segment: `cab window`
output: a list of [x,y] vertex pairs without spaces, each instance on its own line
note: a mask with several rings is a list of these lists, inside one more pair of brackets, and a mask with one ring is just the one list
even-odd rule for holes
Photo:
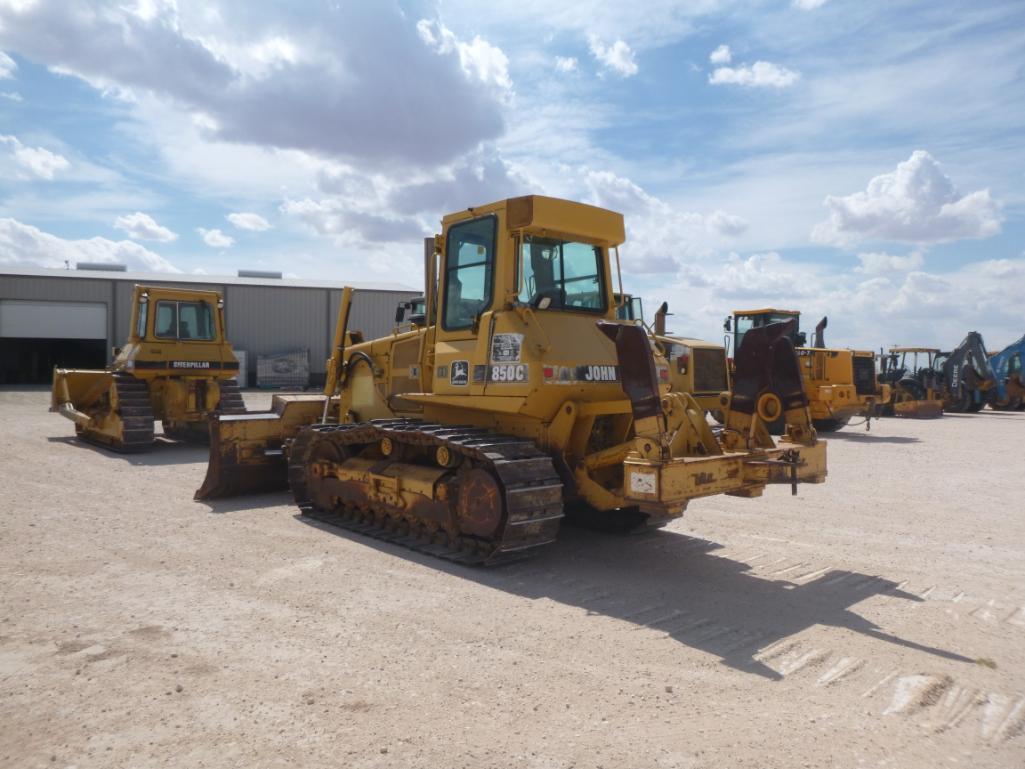
[[210,341],[214,339],[214,320],[211,306],[205,302],[182,302],[158,301],[156,307],[156,314],[154,324],[154,335],[159,338],[176,339],[187,341]]
[[603,312],[606,308],[602,252],[600,247],[588,244],[527,235],[523,242],[520,263],[520,290],[518,298],[521,302],[537,305],[540,300],[547,299],[547,309]]
[[446,244],[445,293],[445,307],[443,315],[443,327],[447,330],[457,330],[470,328],[478,315],[491,306],[495,246],[496,220],[494,215],[454,225],[449,229]]
[[138,306],[138,312],[136,330],[136,336],[141,339],[145,337],[146,333],[146,328],[148,309],[148,299],[142,299]]

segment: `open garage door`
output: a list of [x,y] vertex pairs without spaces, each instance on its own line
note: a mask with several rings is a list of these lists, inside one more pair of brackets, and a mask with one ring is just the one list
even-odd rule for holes
[[105,366],[107,358],[107,305],[101,303],[11,300],[0,300],[0,384],[49,384],[52,378],[52,369],[56,366],[64,368],[96,368]]

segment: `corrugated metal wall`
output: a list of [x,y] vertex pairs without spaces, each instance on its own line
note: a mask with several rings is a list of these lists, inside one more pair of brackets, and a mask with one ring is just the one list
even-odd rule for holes
[[[224,293],[228,336],[232,345],[247,352],[250,367],[255,369],[257,356],[305,347],[310,349],[311,374],[323,376],[340,303],[341,290],[333,288],[182,283],[169,280],[150,283],[196,290],[216,290]],[[0,274],[0,298],[52,301],[102,302],[108,306],[108,348],[122,344],[128,335],[131,316],[131,296],[136,280],[72,277],[26,277]],[[362,331],[368,340],[391,333],[397,303],[417,296],[420,292],[356,290],[350,320],[350,328]]]

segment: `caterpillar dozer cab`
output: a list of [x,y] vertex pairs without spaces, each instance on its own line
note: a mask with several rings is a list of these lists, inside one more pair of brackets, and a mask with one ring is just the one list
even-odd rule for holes
[[995,385],[987,393],[987,402],[993,410],[1020,410],[1025,408],[1025,370],[1023,370],[1023,359],[1025,359],[1025,335],[1023,337],[1000,351],[990,356],[989,361],[995,377]]
[[111,366],[102,370],[54,369],[50,410],[73,420],[77,437],[119,452],[143,451],[154,444],[154,420],[161,420],[164,434],[172,439],[205,442],[209,437],[208,418],[213,413],[244,413],[245,407],[236,379],[240,365],[224,335],[223,304],[219,292],[137,285],[133,289],[131,325],[128,341],[117,350]]
[[670,315],[667,302],[663,302],[655,313],[652,326],[647,326],[641,298],[626,294],[621,297],[617,293],[617,320],[638,321],[647,328],[669,365],[669,375],[672,391],[689,393],[706,412],[721,414],[720,395],[728,389],[728,378],[725,346],[698,339],[674,335],[666,331],[666,318]]
[[950,352],[940,352],[934,357],[933,365],[940,374],[939,383],[945,411],[956,413],[977,412],[985,406],[989,391],[997,388],[997,381],[986,350],[981,334],[972,330],[959,345]]
[[[667,361],[638,324],[618,321],[613,282],[625,225],[620,214],[576,202],[529,195],[475,207],[446,216],[426,256],[426,325],[355,345],[346,325],[351,291],[343,292],[324,394],[317,396],[276,396],[270,412],[211,419],[211,452],[207,478],[195,496],[204,499],[288,485],[303,515],[462,563],[489,564],[521,556],[554,540],[566,511],[586,522],[627,529],[660,525],[681,515],[689,500],[722,493],[755,498],[771,483],[823,482],[826,474],[826,448],[811,425],[796,359],[783,323],[752,331],[738,355],[736,385],[727,398],[726,428],[716,435],[691,395],[670,391]],[[789,430],[775,445],[758,414],[782,408]]]
[[[743,340],[750,331],[772,323],[793,322],[789,337],[796,349],[813,424],[818,431],[829,432],[841,429],[855,416],[864,417],[867,427],[879,404],[890,399],[890,387],[877,380],[874,352],[825,347],[824,334],[828,319],[823,318],[816,327],[812,345],[808,347],[806,334],[799,329],[800,311],[767,308],[747,311],[737,310],[724,324],[725,331],[732,332],[733,350],[739,350]],[[782,419],[770,420],[770,430],[776,434],[783,429]]]
[[932,348],[908,347],[891,347],[888,353],[880,355],[880,370],[879,379],[890,386],[890,398],[881,404],[881,415],[923,419],[941,417],[943,413],[943,400],[939,397],[938,386],[939,374],[934,365],[934,361],[940,350]]

